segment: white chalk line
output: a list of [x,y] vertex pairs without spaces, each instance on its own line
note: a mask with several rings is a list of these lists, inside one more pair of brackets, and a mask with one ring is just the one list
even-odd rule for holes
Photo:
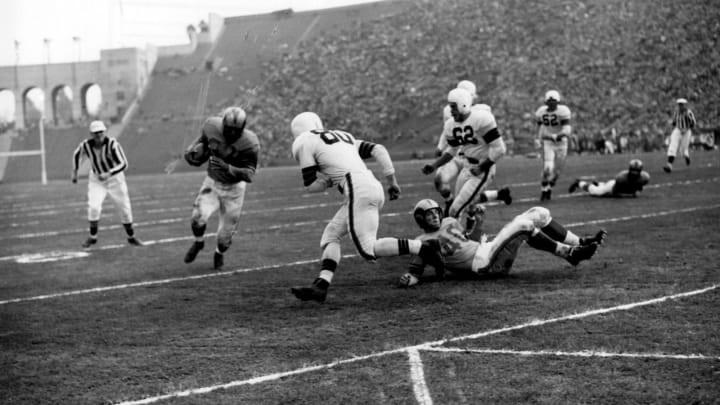
[[483,354],[494,354],[524,356],[542,356],[565,357],[578,357],[589,358],[593,357],[606,358],[623,358],[646,359],[696,360],[720,360],[720,356],[709,356],[701,354],[678,354],[656,353],[638,353],[595,351],[573,351],[575,352],[561,351],[537,350],[538,351],[503,349],[480,349],[462,348],[430,347],[422,350],[426,351],[456,353]]
[[[37,296],[4,300],[0,301],[0,305],[15,303],[48,299],[74,295],[147,286],[189,280],[195,280],[213,277],[230,275],[254,271],[265,270],[301,264],[306,264],[316,262],[318,258],[303,260],[291,263],[282,263],[271,265],[220,272],[201,275],[147,281],[135,283],[101,287]],[[720,208],[720,203],[715,205],[703,207],[694,207],[673,211],[665,211],[653,214],[644,214],[636,216],[626,216],[621,220],[631,220],[639,218],[649,218],[655,216],[660,216],[669,215],[677,213],[685,213],[708,209]],[[615,222],[619,220],[615,218],[610,218],[602,220],[596,220],[585,222],[580,222],[567,225],[565,227],[574,227],[583,226],[592,223],[597,224],[607,222]],[[111,245],[100,248],[102,249],[112,249],[127,246],[123,244],[121,245]],[[184,237],[180,238],[167,238],[168,241],[186,240],[193,239],[193,237]],[[345,258],[357,257],[356,253],[342,256]],[[159,242],[157,241],[148,241],[146,246]],[[24,255],[18,255],[14,258],[20,258]],[[6,258],[0,258],[0,260],[6,260]],[[401,215],[402,213],[394,215]]]
[[423,363],[419,352],[417,348],[409,348],[407,351],[410,368],[410,377],[413,387],[413,389],[418,405],[434,405],[425,379]]
[[149,404],[168,399],[208,393],[213,391],[277,380],[289,376],[327,369],[342,365],[390,355],[413,351],[429,350],[436,346],[444,345],[449,342],[473,339],[507,332],[537,326],[569,320],[579,319],[617,311],[624,311],[644,306],[652,305],[666,301],[702,294],[716,289],[718,284],[700,289],[661,297],[643,301],[587,311],[544,320],[537,320],[504,328],[486,331],[475,334],[440,340],[373,353],[362,356],[357,356],[324,364],[307,367],[285,372],[271,374],[244,380],[238,380],[227,383],[180,391],[152,397],[148,397],[140,400],[122,402],[117,405],[132,405]]
[[[302,210],[339,206],[343,203],[340,200],[328,203],[323,203],[264,209],[243,211],[240,216],[247,216],[253,214],[272,213],[270,212]],[[49,231],[1,236],[0,234],[0,240],[23,239],[56,236],[83,233],[87,232],[87,228],[76,228],[57,231]],[[189,221],[188,217],[177,217],[159,220],[137,222],[133,225],[137,228],[159,225],[164,225],[182,222]],[[696,180],[670,183],[656,184],[645,188],[657,188],[678,185],[684,185],[716,181],[720,180],[720,177],[706,180]],[[308,221],[284,224],[273,226],[263,226],[262,229],[275,229],[327,222],[326,220],[316,220],[314,221]],[[565,194],[556,196],[555,198],[572,198],[585,197],[586,195],[582,193],[576,193],[572,194]],[[514,203],[536,202],[536,198],[532,198],[514,199]],[[106,230],[113,230],[122,228],[121,224],[112,224],[102,228]],[[158,209],[157,212],[169,212],[181,209],[177,208]],[[500,202],[495,201],[484,204],[487,206],[499,205]],[[394,216],[398,213],[390,213],[388,214],[381,214],[381,216]],[[0,261],[5,260],[0,256]],[[191,211],[184,208],[181,210]]]

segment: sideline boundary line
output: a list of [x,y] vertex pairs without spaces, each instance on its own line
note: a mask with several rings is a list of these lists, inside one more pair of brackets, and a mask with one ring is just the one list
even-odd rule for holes
[[[262,270],[266,270],[291,266],[308,264],[317,262],[317,258],[313,258],[289,263],[284,263],[212,273],[147,281],[108,286],[50,294],[29,297],[9,299],[0,301],[0,305],[23,302],[44,300],[61,297],[116,290],[172,283],[173,282],[204,279],[215,277],[225,276]],[[659,216],[663,216],[680,213],[686,213],[701,210],[719,208],[720,204],[702,207],[692,207],[679,210],[663,211],[657,213],[643,214],[636,216],[628,216],[616,218],[610,218],[569,224],[565,227],[572,227],[609,222],[614,222]],[[357,257],[357,254],[348,254],[341,257],[346,258],[350,258]],[[0,258],[1,261],[6,258]]]
[[572,320],[619,311],[623,311],[659,303],[669,300],[673,300],[701,294],[717,289],[719,285],[713,285],[704,288],[686,292],[663,296],[658,298],[610,307],[601,308],[542,320],[536,320],[525,323],[498,329],[486,331],[475,334],[440,340],[373,353],[362,356],[356,356],[324,364],[311,366],[284,372],[275,373],[244,380],[237,380],[227,383],[179,391],[142,399],[117,403],[119,405],[136,405],[149,404],[168,399],[203,394],[218,390],[256,384],[264,382],[279,380],[285,377],[332,368],[342,365],[389,355],[429,349],[451,342],[479,338],[536,326],[544,325],[568,320]]

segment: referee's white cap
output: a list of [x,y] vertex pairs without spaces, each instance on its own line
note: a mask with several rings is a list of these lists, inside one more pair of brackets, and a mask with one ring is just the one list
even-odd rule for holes
[[91,133],[105,131],[107,130],[105,125],[101,120],[96,120],[91,122],[89,129]]
[[678,99],[677,99],[676,103],[679,104],[687,104],[687,100],[684,98],[680,98]]

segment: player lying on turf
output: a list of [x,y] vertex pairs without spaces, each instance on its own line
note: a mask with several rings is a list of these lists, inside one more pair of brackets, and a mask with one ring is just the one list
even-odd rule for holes
[[649,183],[650,177],[649,173],[643,170],[643,163],[638,159],[632,159],[629,164],[629,168],[618,173],[614,179],[605,182],[589,181],[577,179],[571,184],[568,191],[572,193],[580,189],[587,192],[590,195],[598,197],[637,197],[637,194],[643,190],[643,187]]
[[[451,217],[443,218],[441,208],[434,200],[424,199],[416,204],[413,214],[416,222],[425,232],[416,239],[422,240],[435,239],[439,240],[444,261],[444,269],[450,272],[481,275],[503,275],[509,273],[519,248],[523,242],[536,249],[549,252],[565,259],[574,266],[592,257],[607,234],[605,230],[600,230],[592,237],[580,237],[574,234],[552,218],[549,210],[543,207],[533,207],[524,212],[505,225],[493,239],[489,241],[484,235],[479,242],[467,237],[472,230],[465,230],[456,219]],[[408,272],[400,277],[399,284],[405,287],[418,284],[426,266],[421,257],[413,257],[410,262]],[[476,227],[481,225],[484,209],[479,207]],[[442,278],[444,272],[435,270],[438,277]]]

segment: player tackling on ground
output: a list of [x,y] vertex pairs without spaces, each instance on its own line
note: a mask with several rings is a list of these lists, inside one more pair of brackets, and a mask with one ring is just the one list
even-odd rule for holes
[[300,165],[304,186],[308,192],[321,192],[335,186],[343,196],[344,202],[327,225],[321,238],[320,246],[322,250],[321,268],[319,274],[310,287],[291,288],[291,292],[300,300],[324,301],[341,257],[341,239],[349,234],[360,257],[373,262],[376,258],[410,254],[419,255],[425,261],[442,268],[442,261],[437,240],[422,241],[387,237],[378,239],[379,213],[385,202],[384,191],[381,184],[366,166],[363,160],[372,157],[379,163],[388,185],[388,193],[391,200],[397,199],[400,192],[391,158],[384,146],[355,139],[349,132],[325,129],[318,115],[312,112],[302,112],[291,121],[291,131],[295,139],[292,146],[292,155]]
[[622,171],[616,175],[614,179],[603,182],[576,179],[569,188],[569,193],[573,193],[579,189],[584,191],[593,196],[600,197],[637,197],[638,193],[642,191],[644,186],[648,184],[650,179],[649,173],[643,170],[643,163],[638,159],[634,159],[630,161],[628,169]]
[[[439,239],[445,270],[455,273],[485,276],[495,276],[508,274],[519,249],[523,242],[536,249],[549,252],[566,260],[575,267],[583,260],[589,260],[595,253],[598,247],[605,239],[606,232],[600,229],[594,237],[580,237],[568,230],[550,216],[550,211],[542,207],[533,207],[519,215],[503,227],[497,235],[489,242],[484,236],[480,241],[470,240],[467,235],[473,230],[466,229],[454,218],[448,217],[443,218],[442,211],[437,203],[430,199],[424,199],[417,203],[413,212],[414,220],[424,232],[417,240]],[[427,264],[421,257],[413,257],[410,262],[408,271],[399,280],[400,286],[406,287],[418,284]],[[483,208],[478,208],[478,216],[478,227],[482,222]],[[443,270],[435,269],[438,276],[442,278]]]

